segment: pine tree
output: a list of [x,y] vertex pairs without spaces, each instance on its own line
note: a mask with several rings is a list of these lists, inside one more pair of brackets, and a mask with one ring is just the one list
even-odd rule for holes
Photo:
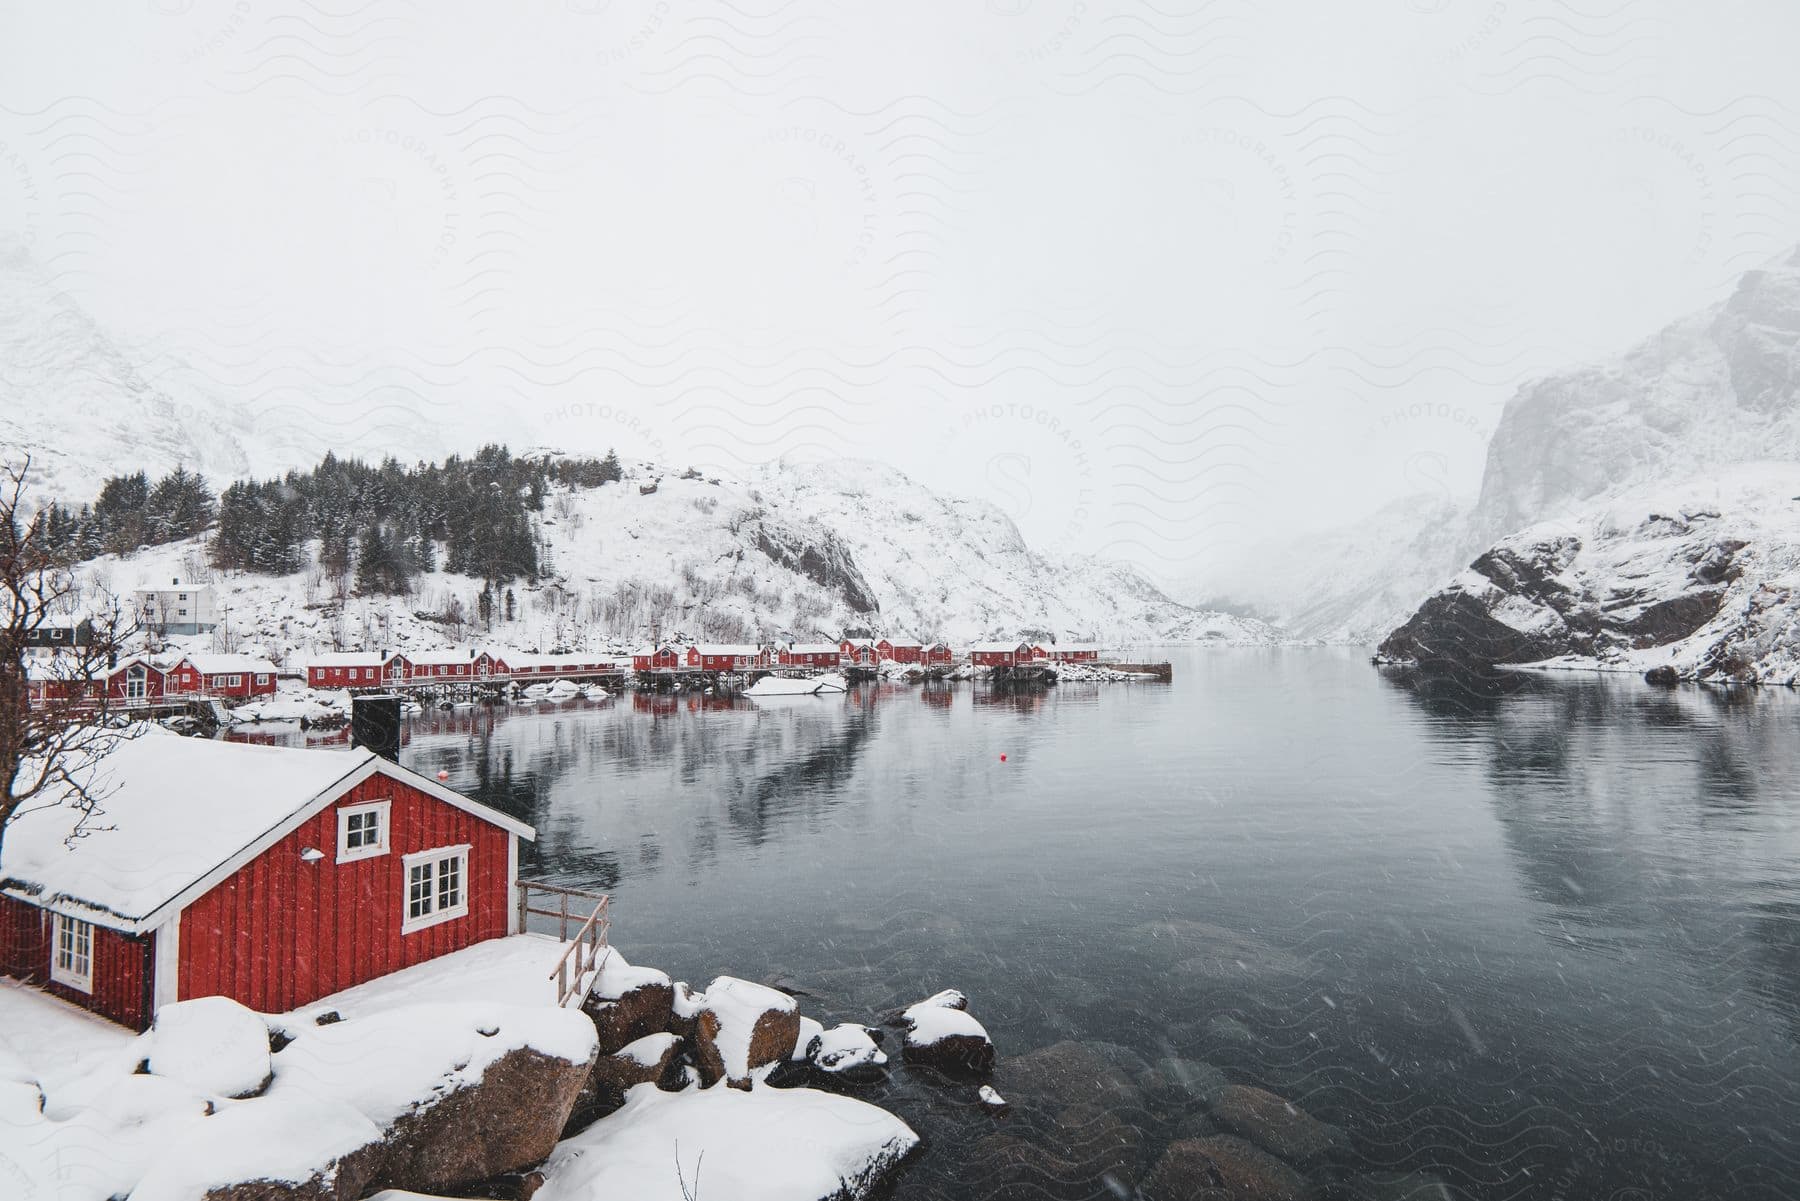
[[623,479],[623,471],[615,452],[610,448],[600,464],[599,477],[599,483],[617,482]]

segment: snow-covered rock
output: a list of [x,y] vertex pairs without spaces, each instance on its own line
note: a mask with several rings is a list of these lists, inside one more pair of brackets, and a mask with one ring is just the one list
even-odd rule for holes
[[671,1094],[644,1085],[632,1089],[623,1108],[559,1145],[544,1167],[546,1179],[534,1201],[605,1201],[615,1197],[638,1201],[685,1201],[694,1196],[729,1198],[733,1201],[854,1201],[867,1196],[918,1146],[918,1137],[904,1122],[883,1110],[853,1099],[809,1089],[760,1089],[753,1092],[716,1088]]
[[1639,671],[1671,667],[1680,678],[1771,683],[1800,682],[1800,464],[1744,464],[1681,483],[1651,486],[1596,504],[1567,520],[1542,523],[1500,540],[1435,595],[1381,645],[1380,655],[1388,661],[1450,668],[1555,661],[1572,666],[1608,666]]
[[157,1011],[151,1028],[143,1037],[146,1064],[151,1074],[176,1080],[207,1093],[237,1099],[261,1092],[271,1078],[270,1031],[262,1016],[228,998],[214,996],[167,1004]]
[[897,1020],[903,1031],[903,1055],[907,1062],[926,1065],[950,1071],[984,1073],[993,1069],[995,1055],[994,1046],[986,1030],[967,1010],[967,997],[958,990],[948,989],[902,1010]]
[[708,1085],[721,1078],[736,1088],[748,1088],[758,1071],[785,1061],[799,1036],[799,1010],[795,998],[767,986],[723,975],[709,983],[695,1020],[695,1061]]
[[428,1191],[447,1190],[534,1165],[550,1152],[574,1107],[597,1053],[596,1031],[583,1013],[558,1007],[515,1007],[475,1004],[419,1004],[316,1027],[292,1026],[294,1040],[275,1056],[275,1076],[267,1095],[274,1100],[301,1095],[339,1103],[368,1119],[383,1135],[378,1182]]
[[187,1123],[129,1193],[133,1201],[195,1201],[202,1198],[316,1198],[320,1201],[352,1201],[361,1196],[374,1176],[381,1152],[381,1131],[366,1117],[348,1105],[298,1092],[288,1095],[231,1103],[213,1115]]
[[821,1032],[813,1038],[808,1049],[810,1062],[820,1070],[830,1074],[853,1077],[878,1073],[888,1062],[888,1057],[881,1050],[877,1038],[878,1032],[858,1024],[841,1024]]

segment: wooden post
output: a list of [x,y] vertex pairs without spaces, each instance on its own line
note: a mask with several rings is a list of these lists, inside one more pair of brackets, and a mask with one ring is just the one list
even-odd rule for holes
[[567,943],[569,937],[567,932],[568,920],[568,893],[561,893],[560,940]]
[[517,885],[518,896],[517,900],[518,910],[518,932],[522,934],[527,932],[527,914],[528,906],[529,884],[520,881]]

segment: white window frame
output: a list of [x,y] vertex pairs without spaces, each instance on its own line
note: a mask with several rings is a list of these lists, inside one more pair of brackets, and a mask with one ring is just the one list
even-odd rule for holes
[[[50,976],[52,981],[85,993],[92,993],[95,946],[94,924],[58,913],[52,913]],[[65,933],[70,934],[72,948],[69,966],[64,966],[63,939]],[[85,959],[85,974],[77,970],[76,965]],[[85,954],[77,954],[75,948],[84,950]]]
[[[404,857],[401,878],[402,936],[463,917],[468,914],[470,882],[468,866],[470,844],[461,844],[408,854]],[[456,905],[445,908],[439,907],[439,893],[442,864],[450,859],[457,863],[458,896]],[[430,907],[417,916],[412,915],[411,893],[414,870],[426,866],[424,899]]]
[[232,674],[225,677],[225,687],[236,688],[241,686],[243,677],[239,674]]
[[[382,800],[343,806],[338,809],[338,848],[336,862],[340,864],[378,857],[389,853],[391,842],[391,828],[390,823],[391,799]],[[379,842],[352,848],[348,846],[350,816],[365,814],[378,814]]]
[[255,685],[260,686],[268,685],[269,677],[267,673],[258,673],[255,677]]

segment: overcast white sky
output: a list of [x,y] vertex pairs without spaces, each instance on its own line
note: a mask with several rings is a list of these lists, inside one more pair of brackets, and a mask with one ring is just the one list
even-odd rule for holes
[[5,3],[0,15],[0,229],[22,232],[62,285],[116,329],[191,364],[275,425],[303,413],[357,450],[440,453],[489,438],[738,469],[779,457],[876,456],[935,486],[994,499],[1041,545],[1137,560],[1166,582],[1206,591],[1212,569],[1271,538],[1342,521],[1412,491],[1473,492],[1488,432],[1511,389],[1526,376],[1607,352],[1724,293],[1734,276],[1800,240],[1800,6],[1787,1],[1335,0],[1137,4],[1050,0],[855,5],[809,0],[531,0],[486,4],[139,0],[135,4]]

